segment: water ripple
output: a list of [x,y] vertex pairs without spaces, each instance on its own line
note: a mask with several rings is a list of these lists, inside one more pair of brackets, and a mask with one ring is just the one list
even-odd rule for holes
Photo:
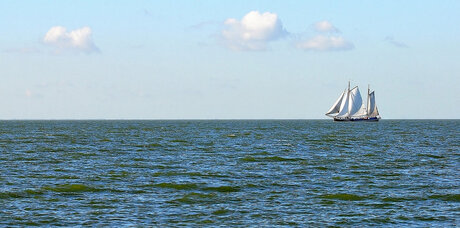
[[175,121],[0,121],[0,226],[190,226],[194,227],[211,226],[297,226],[301,227],[348,226],[385,226],[446,227],[459,225],[460,193],[459,171],[460,163],[460,120],[384,120],[377,123],[335,123],[331,121],[281,120],[245,120],[201,121],[179,120]]

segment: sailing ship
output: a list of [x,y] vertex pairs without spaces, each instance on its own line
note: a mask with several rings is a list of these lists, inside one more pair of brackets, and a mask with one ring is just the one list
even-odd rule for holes
[[350,89],[350,81],[348,84],[348,88],[345,89],[334,104],[326,114],[328,116],[334,119],[334,121],[378,121],[381,119],[375,100],[375,95],[374,91],[370,92],[370,88],[368,86],[367,106],[364,105],[358,86],[353,87],[355,88]]

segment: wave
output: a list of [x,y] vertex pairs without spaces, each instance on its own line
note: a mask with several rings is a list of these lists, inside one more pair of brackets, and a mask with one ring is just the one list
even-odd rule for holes
[[434,199],[439,199],[445,201],[460,202],[460,194],[435,194],[437,195],[432,195],[427,198]]
[[228,177],[228,175],[224,175],[213,173],[209,173],[191,172],[181,172],[173,171],[169,171],[167,172],[157,172],[153,174],[151,174],[155,177],[162,176],[168,176],[166,177],[174,176],[189,176],[206,177]]
[[178,204],[191,204],[207,202],[215,202],[215,200],[216,194],[212,193],[207,194],[192,192],[194,193],[189,193],[179,198],[169,201],[169,203]]
[[298,158],[288,158],[277,156],[259,157],[247,156],[242,158],[239,160],[246,162],[274,162],[293,161],[302,161],[306,159]]
[[240,191],[240,187],[236,186],[226,186],[206,187],[202,187],[202,184],[192,183],[160,183],[158,184],[153,184],[154,187],[167,188],[179,190],[201,190],[205,191],[224,192],[235,192]]
[[331,199],[349,201],[358,201],[363,200],[367,198],[366,196],[362,196],[354,194],[342,193],[339,193],[335,194],[324,194],[320,196],[320,198],[327,199]]
[[154,186],[162,188],[169,188],[179,190],[186,190],[197,189],[199,188],[198,184],[194,183],[185,183],[181,184],[173,183],[158,183],[160,184],[155,184]]
[[237,186],[220,186],[216,187],[207,187],[202,189],[208,191],[227,192],[236,192],[240,191],[240,188]]
[[98,192],[105,191],[105,189],[93,187],[87,185],[81,184],[63,184],[61,185],[57,185],[52,187],[50,186],[46,186],[42,188],[42,189],[55,192],[64,193],[71,193],[90,192]]
[[93,187],[87,185],[81,184],[63,184],[61,185],[49,186],[45,186],[40,188],[34,189],[26,189],[22,191],[12,192],[0,192],[0,199],[17,198],[27,198],[45,194],[46,192],[67,193],[77,193],[90,192],[113,191],[117,190],[99,188]]

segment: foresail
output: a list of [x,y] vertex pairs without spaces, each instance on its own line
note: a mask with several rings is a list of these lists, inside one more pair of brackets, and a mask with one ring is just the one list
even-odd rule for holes
[[330,115],[337,114],[339,113],[342,102],[344,98],[344,96],[346,92],[345,90],[343,93],[342,91],[342,93],[334,104],[326,114],[326,115]]
[[362,115],[362,113],[361,115],[363,103],[362,102],[362,98],[359,91],[358,87],[356,87],[351,90],[349,98],[348,112],[348,116]]

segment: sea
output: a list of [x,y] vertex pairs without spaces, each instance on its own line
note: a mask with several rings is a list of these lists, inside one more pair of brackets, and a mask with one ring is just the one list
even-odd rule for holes
[[460,225],[460,120],[383,120],[376,122],[334,122],[330,120],[45,120],[18,120],[0,121],[0,227],[46,226],[149,227],[214,227],[218,226],[247,227],[452,227]]

